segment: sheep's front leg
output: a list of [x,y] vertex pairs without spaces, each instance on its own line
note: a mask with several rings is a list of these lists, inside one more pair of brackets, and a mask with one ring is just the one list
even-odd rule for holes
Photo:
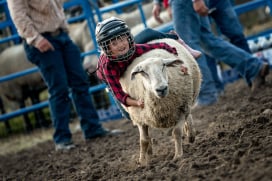
[[141,165],[147,165],[149,161],[149,157],[152,153],[152,151],[151,138],[149,137],[148,130],[148,126],[146,125],[137,125],[139,130],[140,136],[140,156],[139,161]]
[[177,125],[173,128],[172,133],[173,138],[175,143],[175,154],[173,159],[177,159],[182,157],[183,153],[182,142],[182,128],[183,120],[180,120]]
[[191,114],[189,114],[186,119],[186,121],[183,127],[183,133],[187,136],[190,143],[192,143],[196,140],[195,139],[196,132],[193,126],[193,119]]

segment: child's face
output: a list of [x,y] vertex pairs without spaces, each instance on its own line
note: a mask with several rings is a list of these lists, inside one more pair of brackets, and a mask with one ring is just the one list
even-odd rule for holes
[[109,43],[109,49],[111,53],[112,56],[117,56],[115,57],[120,56],[126,54],[129,50],[129,46],[128,37],[125,35],[121,35],[117,36],[118,37],[112,39]]

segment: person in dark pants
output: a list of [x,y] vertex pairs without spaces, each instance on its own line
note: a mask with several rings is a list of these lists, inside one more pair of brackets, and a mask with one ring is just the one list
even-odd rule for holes
[[[216,26],[218,33],[225,36],[232,44],[248,52],[249,53],[251,53],[251,51],[248,44],[245,36],[243,32],[243,28],[235,11],[234,10],[233,6],[233,2],[229,0],[209,0],[207,6],[210,11],[209,16],[212,22],[214,22]],[[217,65],[217,60],[216,60],[210,56],[207,56],[207,62],[210,69],[213,77],[216,84],[216,87],[219,94],[223,92],[224,88],[224,82],[222,82],[218,76]],[[234,73],[238,72],[232,69],[232,70]]]
[[[201,51],[215,59],[223,62],[237,71],[244,79],[253,92],[258,90],[261,86],[265,84],[265,79],[269,72],[269,65],[261,60],[253,56],[246,51],[218,37],[211,31],[210,22],[208,17],[209,9],[206,5],[208,1],[200,0],[171,0],[170,3],[173,20],[174,24],[174,28],[180,37],[193,48]],[[197,61],[202,73],[203,77],[202,85],[198,99],[198,104],[201,106],[211,105],[217,102],[218,93],[205,56],[201,56]],[[159,16],[161,9],[159,0],[154,0],[153,15],[159,22]]]
[[71,40],[67,32],[67,26],[66,19],[64,14],[61,0],[11,0],[7,1],[9,10],[13,21],[17,29],[19,34],[24,40],[24,47],[28,58],[33,64],[37,65],[48,88],[49,96],[49,104],[53,125],[55,129],[53,137],[56,150],[69,150],[75,147],[72,141],[72,135],[69,128],[70,103],[69,94],[71,90],[74,103],[80,119],[80,125],[83,132],[83,135],[86,140],[96,137],[103,136],[112,132],[103,128],[99,122],[99,118],[88,93],[89,84],[81,62],[79,49]]

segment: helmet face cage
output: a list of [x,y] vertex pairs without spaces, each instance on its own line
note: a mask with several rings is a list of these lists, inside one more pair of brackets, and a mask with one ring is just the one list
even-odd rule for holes
[[[96,29],[96,39],[99,46],[108,58],[109,60],[114,61],[125,61],[127,60],[134,54],[135,50],[134,39],[130,31],[130,30],[124,21],[115,17],[111,17],[97,24]],[[110,43],[114,40],[120,40],[120,38],[125,38],[127,39],[129,44],[129,48],[128,52],[123,55],[119,56],[113,56],[111,51],[109,48]]]
[[[114,61],[125,61],[127,60],[134,54],[135,50],[134,39],[130,32],[131,31],[126,31],[113,37],[107,40],[101,41],[99,44],[100,47],[109,59],[109,60]],[[128,52],[123,55],[117,56],[113,56],[109,47],[109,44],[113,41],[119,39],[123,39],[121,38],[125,38],[127,39],[129,44],[129,48]]]

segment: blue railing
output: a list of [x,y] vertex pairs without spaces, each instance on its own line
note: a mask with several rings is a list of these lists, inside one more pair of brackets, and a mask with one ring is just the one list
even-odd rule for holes
[[[92,6],[90,6],[88,0],[72,0],[64,4],[64,9],[79,5],[83,8],[83,13],[77,17],[73,17],[68,19],[68,23],[72,23],[77,21],[86,19],[89,27],[91,38],[95,40],[95,16],[100,22],[102,19],[102,14],[111,11],[116,11],[120,13],[122,8],[128,6],[135,4],[137,4],[144,26],[147,27],[146,22],[145,16],[142,7],[141,0],[130,0],[119,2],[107,7],[99,8],[96,0],[90,1]],[[243,4],[235,6],[235,10],[237,14],[241,14],[255,9],[260,7],[269,6],[272,11],[272,0],[255,0],[250,2]],[[9,113],[0,115],[0,122],[35,110],[43,108],[48,106],[48,101],[44,101],[44,102],[37,104]],[[8,11],[6,11],[7,17],[6,21],[0,23],[0,30],[7,27],[11,28],[12,35],[0,40],[0,44],[1,43],[13,40],[18,43],[19,37],[10,18]],[[8,81],[12,79],[32,73],[37,72],[38,68],[34,67],[23,71],[0,77],[0,84],[5,81]],[[121,117],[119,111],[115,111],[116,114],[107,113],[103,112],[102,120],[112,119]],[[167,32],[173,28],[173,24],[174,23],[170,22],[155,29],[163,32]],[[81,55],[82,59],[85,56],[96,54],[98,55],[98,46],[94,40],[94,50],[87,52],[83,52]],[[106,84],[100,84],[89,89],[90,94],[95,92],[106,88]],[[262,33],[248,38],[253,40],[261,35],[266,36],[272,31],[270,30]],[[6,5],[6,0],[0,1],[0,6],[4,4],[5,10],[7,10]],[[112,105],[115,105],[113,101],[111,95],[110,97]]]
[[0,41],[0,43],[3,43],[13,40],[15,44],[19,43],[20,42],[20,38],[17,33],[16,29],[13,23],[12,22],[8,9],[7,5],[6,0],[2,0],[1,2],[0,0],[0,5],[3,9],[5,12],[5,16],[6,20],[5,21],[0,23],[0,29],[10,28],[8,29],[10,30],[12,35],[8,37],[2,38]]
[[[95,39],[95,24],[96,26],[95,15],[100,22],[102,19],[102,14],[113,10],[117,11],[118,9],[121,10],[121,8],[133,5],[133,4],[137,4],[144,25],[146,26],[146,22],[141,2],[143,0],[130,0],[116,3],[110,6],[103,8],[98,8],[97,1],[93,0],[89,2],[88,0],[70,0],[63,5],[64,9],[68,9],[74,6],[81,6],[83,10],[82,14],[76,17],[69,18],[67,23],[73,23],[82,20],[87,20],[88,25],[90,31],[91,39]],[[14,32],[13,30],[16,30],[14,24],[13,24],[8,11],[7,8],[6,0],[1,0],[0,5],[5,7],[4,9],[6,13],[6,21],[0,23],[0,29],[9,28],[11,29],[12,35],[4,38],[0,40],[0,43],[8,42],[9,41],[14,40],[18,41],[20,37],[18,35],[16,31]],[[38,109],[44,108],[48,106],[48,100],[40,103],[24,108],[8,113],[0,115],[0,122],[5,121],[11,118],[30,112],[32,112]],[[122,117],[115,104],[111,95],[109,94],[111,105],[108,110],[97,110],[101,121],[105,121],[111,119],[117,119]],[[34,68],[27,69],[23,71],[14,73],[4,76],[0,77],[0,83],[14,79],[18,77],[39,71],[37,67],[32,67]],[[98,46],[96,42],[97,41],[93,41],[94,45],[94,49],[90,51],[81,53],[82,58],[86,56],[95,54],[98,55]],[[90,87],[88,92],[91,94],[97,91],[103,90],[107,87],[104,83],[99,85]],[[92,6],[90,6],[90,2]]]
[[[272,11],[272,1],[270,0],[253,0],[255,1],[251,1],[243,4],[237,5],[234,7],[237,14],[239,15],[253,10],[260,7],[269,6]],[[272,12],[269,13],[272,15]]]

